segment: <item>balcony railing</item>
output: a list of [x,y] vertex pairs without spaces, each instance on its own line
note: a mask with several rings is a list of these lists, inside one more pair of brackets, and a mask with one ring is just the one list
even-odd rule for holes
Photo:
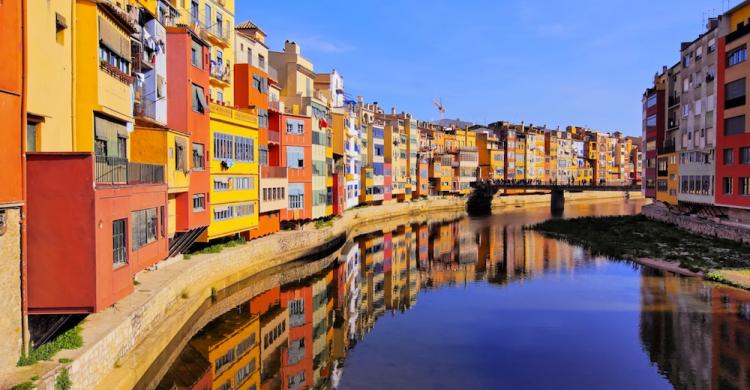
[[98,184],[126,185],[149,184],[164,184],[164,165],[138,163],[130,162],[125,158],[118,157],[96,156],[95,169],[95,179]]
[[211,77],[226,83],[230,83],[230,69],[229,64],[216,63],[212,61],[210,68],[210,73]]
[[680,96],[670,96],[668,100],[668,104],[670,108],[671,107],[680,104],[681,98]]
[[269,109],[277,112],[281,112],[280,103],[279,101],[269,101],[268,104]]
[[280,135],[278,131],[268,130],[267,133],[267,138],[268,142],[274,142],[279,143],[280,141]]
[[271,166],[261,166],[261,178],[287,178],[287,167]]

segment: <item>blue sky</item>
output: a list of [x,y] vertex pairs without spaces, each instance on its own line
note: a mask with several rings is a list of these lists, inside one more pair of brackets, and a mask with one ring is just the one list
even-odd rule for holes
[[[432,98],[441,98],[447,110],[446,117],[485,123],[497,120],[523,121],[551,127],[575,124],[608,131],[620,130],[628,134],[641,134],[641,95],[662,65],[671,65],[679,61],[679,42],[693,40],[701,31],[706,12],[721,12],[722,0],[662,0],[458,1],[293,1],[285,0],[260,2],[236,0],[236,21],[252,20],[268,34],[267,43],[272,50],[282,50],[285,39],[296,41],[317,72],[325,72],[335,68],[344,76],[346,93],[352,96],[362,95],[366,101],[377,101],[381,106],[410,112],[417,118],[428,120],[438,119],[439,115],[432,103]],[[729,0],[733,7],[739,0]]]

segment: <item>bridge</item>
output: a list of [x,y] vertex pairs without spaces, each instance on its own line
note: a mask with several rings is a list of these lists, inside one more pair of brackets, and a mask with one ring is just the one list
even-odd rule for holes
[[467,203],[467,210],[471,216],[490,215],[492,211],[492,199],[499,190],[510,190],[549,191],[551,194],[551,209],[553,213],[563,211],[565,199],[564,192],[605,191],[613,191],[622,192],[641,191],[641,186],[637,185],[615,185],[559,184],[540,182],[516,182],[485,180],[481,180],[472,184],[473,190],[470,194]]

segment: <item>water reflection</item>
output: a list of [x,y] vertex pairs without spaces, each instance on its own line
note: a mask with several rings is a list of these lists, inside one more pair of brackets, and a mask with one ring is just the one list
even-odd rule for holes
[[[512,212],[486,219],[462,219],[445,223],[408,224],[391,231],[374,231],[344,244],[331,265],[302,274],[294,281],[269,288],[223,314],[192,336],[158,383],[160,389],[222,389],[387,388],[677,388],[683,389],[750,388],[750,294],[619,262],[592,257],[582,249],[523,230],[522,225],[549,218],[546,209]],[[566,216],[636,212],[639,204],[569,205]]]

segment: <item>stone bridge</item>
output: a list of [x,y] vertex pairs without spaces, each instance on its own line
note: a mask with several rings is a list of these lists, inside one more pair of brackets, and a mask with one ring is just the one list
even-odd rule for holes
[[492,200],[499,190],[524,190],[545,192],[546,191],[550,192],[551,196],[551,208],[552,212],[560,212],[564,210],[565,196],[565,192],[613,191],[622,192],[641,191],[641,187],[636,185],[578,185],[574,184],[570,185],[562,184],[538,183],[540,184],[482,180],[472,184],[473,189],[468,198],[467,205],[467,212],[471,215],[475,216],[488,215],[492,213]]

